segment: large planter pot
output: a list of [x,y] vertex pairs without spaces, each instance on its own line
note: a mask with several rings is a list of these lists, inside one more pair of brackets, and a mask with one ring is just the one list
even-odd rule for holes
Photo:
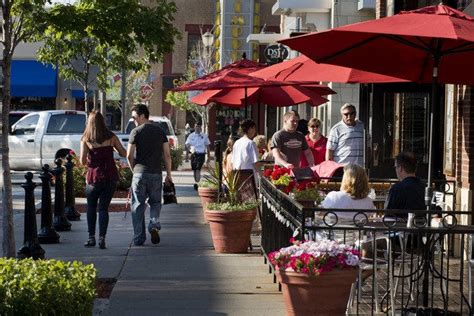
[[207,203],[214,202],[218,201],[217,200],[218,194],[218,190],[215,188],[199,187],[198,190],[198,194],[200,197],[203,208],[204,210],[206,207]]
[[281,284],[287,315],[307,315],[330,316],[345,315],[346,308],[350,293],[352,283],[356,282],[357,273],[357,269],[334,270],[317,276],[310,276],[306,274],[288,271],[284,271],[276,270],[275,272],[278,280]]
[[205,211],[206,217],[209,222],[214,247],[216,252],[221,253],[246,253],[250,242],[250,234],[253,221],[256,216],[256,209],[245,211],[225,211],[207,210]]
[[304,207],[307,208],[311,208],[315,207],[315,204],[313,200],[295,200]]

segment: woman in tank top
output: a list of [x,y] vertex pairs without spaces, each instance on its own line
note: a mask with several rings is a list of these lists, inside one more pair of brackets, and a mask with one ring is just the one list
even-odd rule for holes
[[89,115],[86,128],[81,139],[80,163],[87,166],[86,183],[87,211],[87,217],[89,237],[85,244],[86,247],[94,247],[96,244],[95,233],[96,229],[97,209],[99,213],[99,246],[102,250],[106,248],[105,239],[109,219],[108,208],[116,188],[119,177],[113,154],[114,150],[122,157],[126,157],[126,151],[120,142],[117,136],[107,128],[104,118],[100,112],[96,111],[92,111]]

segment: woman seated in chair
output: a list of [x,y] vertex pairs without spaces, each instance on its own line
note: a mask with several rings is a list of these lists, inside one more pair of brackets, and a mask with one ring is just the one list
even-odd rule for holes
[[[372,199],[368,198],[369,190],[368,178],[365,171],[361,166],[354,164],[349,164],[344,167],[344,172],[341,184],[340,191],[330,191],[320,205],[324,208],[333,209],[363,209],[361,210],[375,209]],[[354,224],[353,217],[358,212],[335,212],[338,218],[337,221],[338,224]],[[351,243],[355,242],[354,231],[349,231],[352,233],[344,236],[343,231],[334,231],[333,239],[344,239],[344,243]],[[332,221],[331,217],[327,218]]]

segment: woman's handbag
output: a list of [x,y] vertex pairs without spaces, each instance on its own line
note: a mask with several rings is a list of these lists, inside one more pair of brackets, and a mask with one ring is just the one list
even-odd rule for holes
[[163,204],[166,204],[177,203],[176,193],[174,183],[170,181],[170,182],[165,181],[163,184]]

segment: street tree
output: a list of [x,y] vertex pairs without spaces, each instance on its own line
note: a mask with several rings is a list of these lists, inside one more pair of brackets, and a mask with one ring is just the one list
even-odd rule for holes
[[[198,41],[195,47],[192,49],[185,73],[177,85],[178,86],[196,79],[203,76],[211,73],[216,70],[213,61],[212,63],[213,49],[212,47],[210,52],[209,49],[204,47],[202,41]],[[187,91],[180,92],[178,91],[168,91],[165,101],[174,107],[190,113],[195,121],[201,121],[204,133],[208,133],[209,125],[209,113],[214,104],[212,103],[206,106],[201,106],[190,101],[190,98],[197,92]]]
[[4,257],[15,257],[16,249],[14,234],[13,215],[12,188],[9,160],[9,147],[8,143],[9,125],[9,114],[11,102],[11,67],[13,55],[17,46],[21,42],[26,42],[32,40],[36,31],[44,25],[45,9],[46,0],[2,0],[0,7],[2,15],[2,28],[1,43],[3,47],[2,58],[2,104],[2,133],[1,137],[2,161],[2,207],[3,213],[2,217],[3,237],[2,248]]
[[[146,70],[154,63],[162,61],[165,54],[171,51],[179,32],[173,24],[176,7],[175,3],[167,0],[156,0],[148,1],[149,5],[143,5],[139,0],[80,0],[72,4],[57,3],[51,9],[47,17],[48,25],[44,32],[38,35],[38,39],[44,41],[44,45],[38,52],[39,60],[46,62],[58,67],[59,73],[63,78],[77,81],[83,86],[85,99],[88,90],[95,79],[100,90],[104,90],[108,87],[107,72],[114,71],[131,70],[135,71]],[[96,77],[91,76],[92,65],[98,67],[99,71]]]

